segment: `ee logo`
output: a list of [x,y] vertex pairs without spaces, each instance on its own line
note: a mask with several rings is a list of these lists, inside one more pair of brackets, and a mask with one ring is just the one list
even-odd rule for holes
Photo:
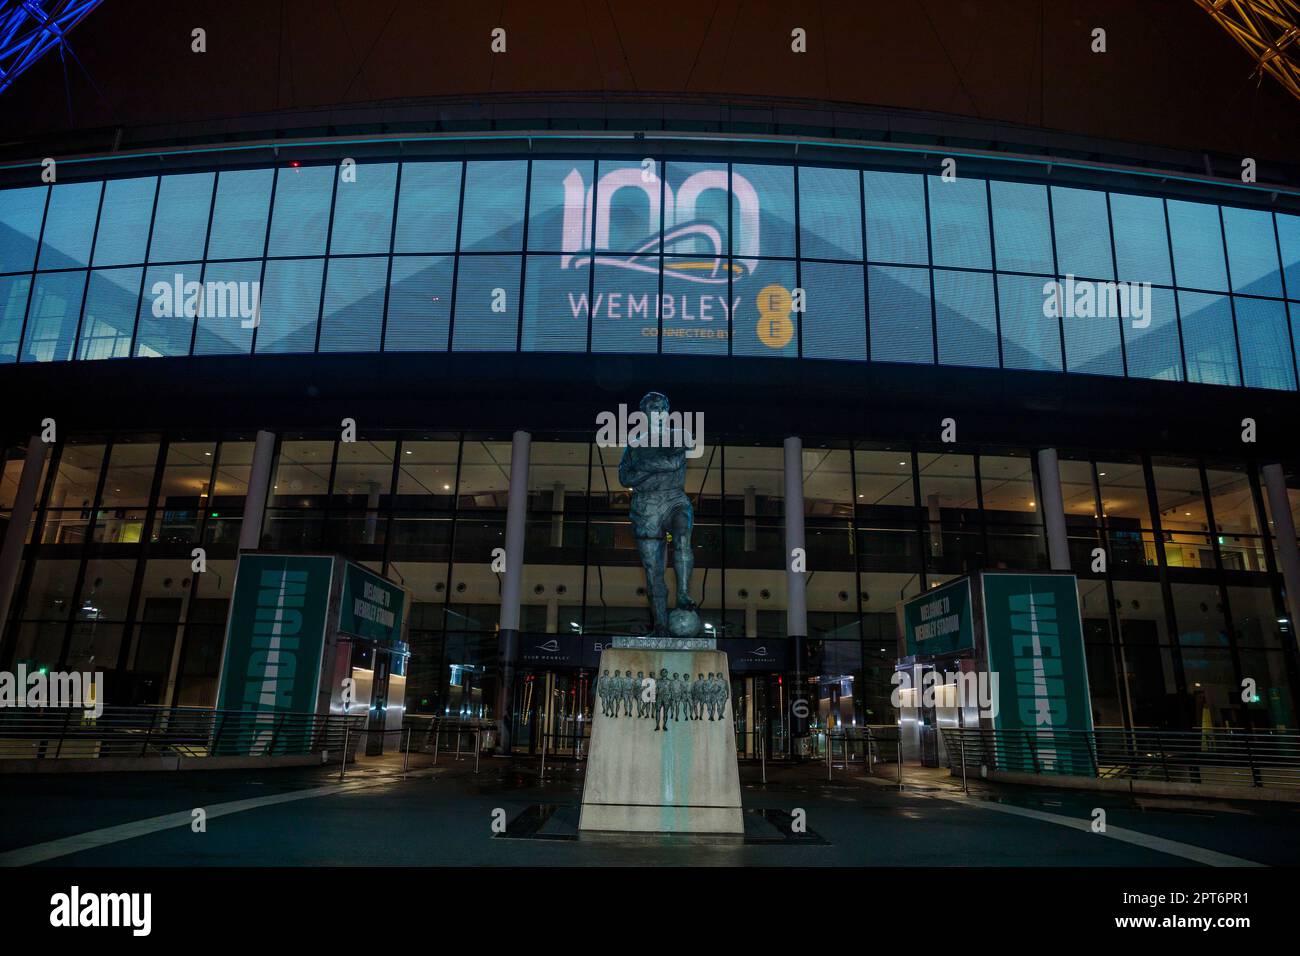
[[795,328],[790,316],[793,303],[790,292],[782,286],[774,284],[763,288],[757,296],[757,302],[760,314],[756,329],[759,338],[768,348],[779,349],[787,345],[793,337]]

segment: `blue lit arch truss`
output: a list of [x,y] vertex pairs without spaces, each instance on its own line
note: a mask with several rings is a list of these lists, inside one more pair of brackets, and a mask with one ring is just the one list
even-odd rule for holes
[[22,73],[55,45],[66,44],[68,33],[103,0],[0,0],[0,94],[7,90]]

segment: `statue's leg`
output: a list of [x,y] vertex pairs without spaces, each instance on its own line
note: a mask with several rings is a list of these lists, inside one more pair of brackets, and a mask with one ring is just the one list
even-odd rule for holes
[[666,557],[665,542],[661,539],[637,537],[637,545],[645,573],[646,589],[650,599],[653,618],[654,634],[660,636],[667,635],[667,588],[664,576],[664,570]]
[[673,511],[670,521],[673,540],[673,558],[676,580],[676,607],[689,610],[696,607],[690,595],[690,584],[694,566],[694,559],[691,539],[693,517],[689,502]]

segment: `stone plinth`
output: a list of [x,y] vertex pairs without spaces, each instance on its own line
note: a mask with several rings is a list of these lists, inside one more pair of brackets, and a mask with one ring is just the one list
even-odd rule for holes
[[[665,667],[670,674],[690,674],[689,688],[694,686],[697,675],[720,674],[728,692],[725,701],[710,721],[707,705],[701,719],[687,719],[694,702],[690,695],[666,716],[666,729],[656,731],[656,724],[665,717],[649,704],[639,709],[640,689],[633,694],[629,715],[625,701],[618,699],[618,717],[607,715],[598,695],[594,712],[591,745],[586,771],[580,825],[582,831],[743,834],[743,825],[727,654],[714,650],[675,650],[638,647],[608,647],[602,653],[597,675],[620,673],[659,675]],[[656,699],[663,696],[662,682],[656,686]]]

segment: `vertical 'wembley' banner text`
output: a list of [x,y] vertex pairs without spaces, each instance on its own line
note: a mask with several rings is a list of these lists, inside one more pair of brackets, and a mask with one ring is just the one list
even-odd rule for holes
[[908,656],[922,655],[927,656],[947,654],[973,647],[973,629],[970,578],[963,578],[932,589],[905,602],[903,608],[905,649]]
[[221,738],[221,753],[286,753],[300,748],[301,741],[277,732],[276,717],[283,713],[314,713],[326,630],[333,561],[329,556],[241,554],[238,560],[235,585],[229,614],[221,681],[217,698],[217,709],[255,713],[257,719],[229,719]]
[[406,592],[397,585],[358,565],[347,563],[344,570],[343,590],[340,608],[339,629],[342,633],[387,644],[400,641]]
[[1094,770],[1085,734],[1066,734],[1062,731],[1091,731],[1093,726],[1076,580],[1073,575],[1004,573],[987,572],[981,576],[989,671],[998,673],[999,707],[993,724],[1003,735],[1008,760],[1023,756],[1023,766],[1010,766],[1005,769],[1032,770],[1034,760],[1042,773],[1093,775]]

